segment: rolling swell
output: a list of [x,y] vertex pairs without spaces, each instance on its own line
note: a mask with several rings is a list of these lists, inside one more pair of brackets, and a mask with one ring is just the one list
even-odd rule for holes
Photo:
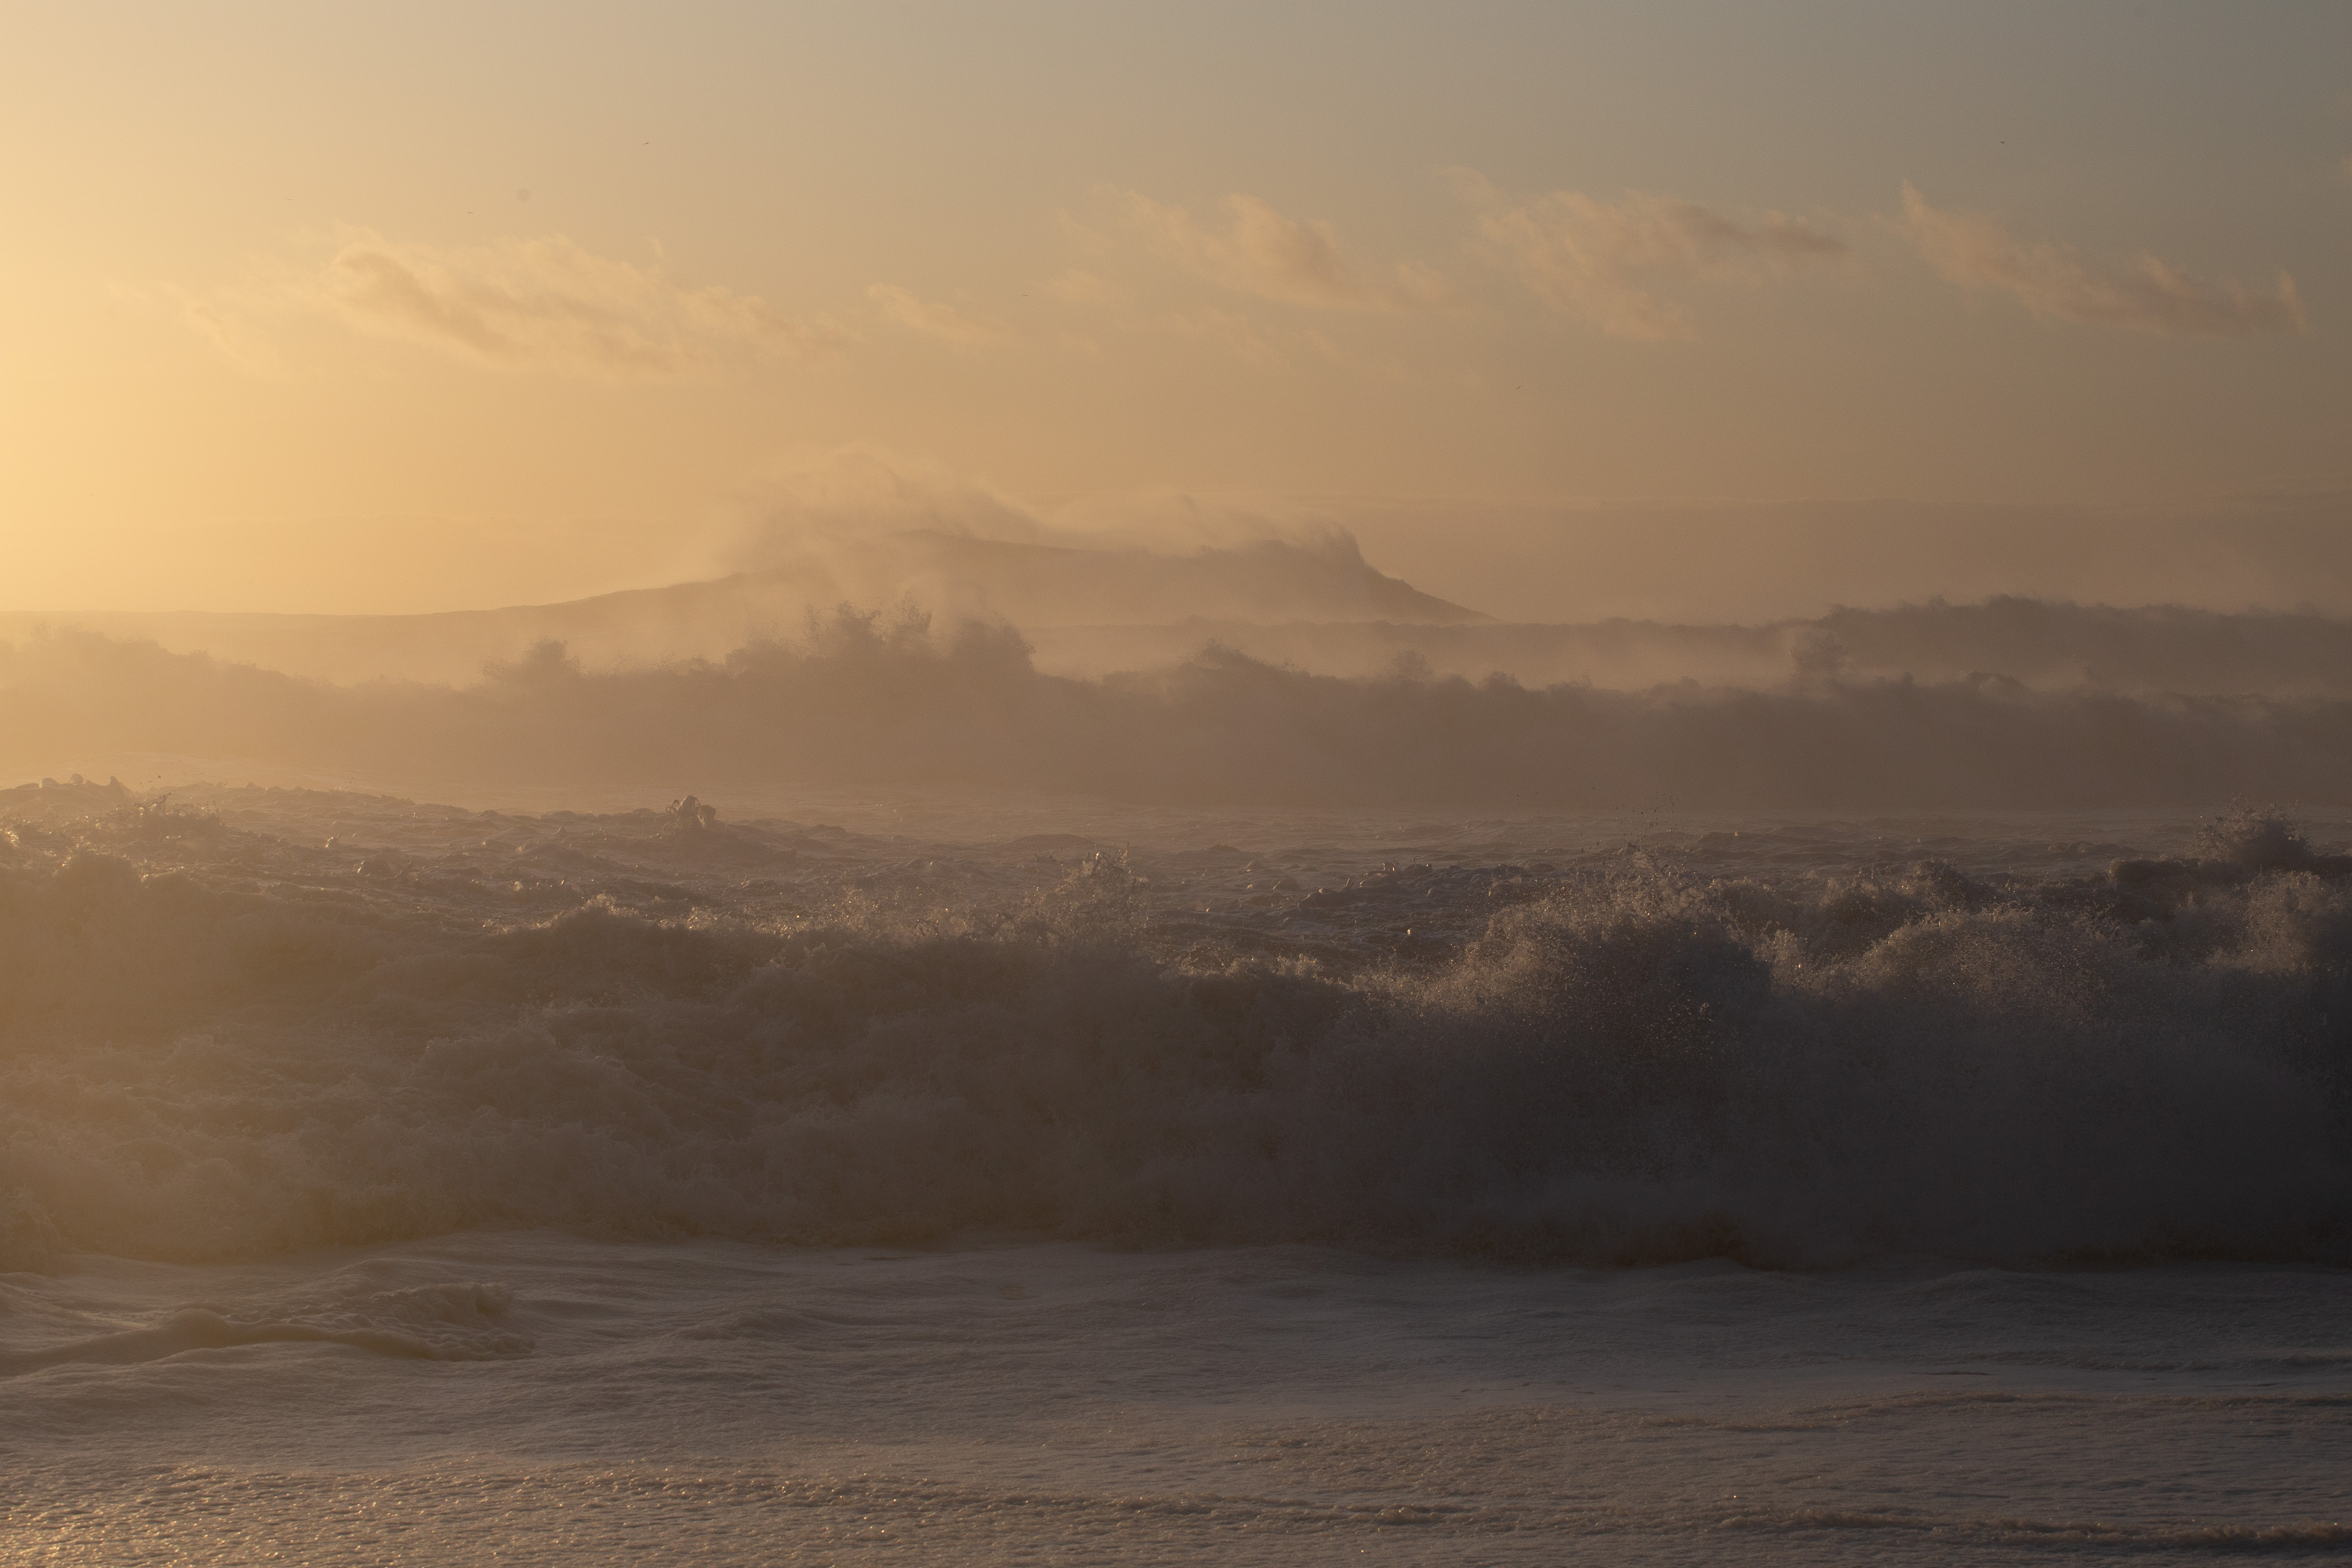
[[490,783],[569,802],[585,789],[669,789],[677,783],[980,786],[1150,802],[1345,805],[1420,802],[1585,809],[2195,807],[2249,798],[2321,804],[2352,798],[2352,703],[2336,695],[2129,695],[2087,687],[2043,691],[1983,670],[1938,681],[1853,674],[1822,643],[1822,668],[1767,690],[1679,684],[1640,692],[1443,675],[1408,658],[1377,677],[1339,678],[1270,664],[1214,645],[1163,668],[1086,680],[1043,674],[1013,630],[966,622],[936,638],[921,618],[894,622],[844,612],[801,642],[742,646],[723,660],[591,673],[553,642],[462,688],[379,683],[341,687],[72,632],[0,647],[0,762],[37,777],[68,760],[103,775],[146,753],[237,759],[231,777],[315,770],[464,797]]
[[2102,876],[1994,883],[1933,862],[1875,876],[1782,883],[1706,877],[1654,863],[1555,878],[1498,911],[1456,956],[1337,967],[1271,948],[1246,956],[1174,943],[1100,860],[1025,904],[898,915],[866,908],[791,923],[711,909],[660,919],[598,896],[550,918],[499,925],[453,905],[244,883],[87,852],[0,871],[0,1263],[26,1268],[68,1250],[212,1260],[490,1227],[550,1225],[633,1236],[714,1234],[807,1243],[903,1242],[1011,1230],[1139,1245],[1279,1240],[1612,1264],[1714,1255],[1799,1267],[1906,1250],[1989,1259],[2352,1258],[2352,876],[2277,822],[2247,819],[2181,860],[2122,862]]

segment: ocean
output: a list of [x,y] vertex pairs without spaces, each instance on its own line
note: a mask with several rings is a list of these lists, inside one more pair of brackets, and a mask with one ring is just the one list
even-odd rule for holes
[[1821,814],[1179,808],[970,789],[784,789],[650,803],[584,790],[474,810],[348,790],[194,787],[165,800],[73,780],[0,797],[0,1556],[38,1563],[1015,1562],[2172,1562],[2352,1549],[2352,837],[2342,810]]

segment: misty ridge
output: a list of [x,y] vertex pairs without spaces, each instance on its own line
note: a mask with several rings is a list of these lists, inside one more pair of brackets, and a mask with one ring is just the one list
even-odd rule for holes
[[1410,507],[1164,495],[1084,498],[1041,509],[920,461],[858,449],[790,459],[734,517],[681,531],[660,586],[503,608],[393,614],[0,612],[0,642],[64,625],[337,684],[384,680],[461,686],[552,640],[592,674],[725,657],[756,643],[799,642],[838,608],[928,613],[941,632],[968,619],[1018,628],[1042,674],[1089,678],[1179,664],[1211,645],[1318,674],[1370,677],[1399,668],[1480,680],[1500,672],[1531,687],[1576,683],[1627,692],[1682,682],[1769,691],[1801,676],[1946,682],[2000,675],[2036,688],[2160,695],[2352,696],[2352,496],[2251,497],[2185,510],[1848,503],[1538,509],[1484,504]]
[[545,605],[430,614],[374,616],[108,613],[0,616],[0,638],[60,623],[336,683],[383,679],[461,685],[545,642],[559,642],[593,671],[723,658],[740,647],[803,637],[810,618],[844,605],[927,612],[942,627],[971,619],[1065,633],[1076,662],[1059,674],[1101,674],[1155,646],[1150,628],[1165,627],[1197,650],[1202,624],[1244,628],[1272,623],[1451,625],[1486,619],[1372,569],[1346,532],[1326,528],[1211,543],[1184,550],[1052,535],[1015,516],[980,518],[994,535],[975,534],[966,515],[900,517],[919,526],[872,528],[823,516],[758,534],[727,552],[736,569],[716,578]]
[[1089,679],[1041,673],[1021,634],[1003,625],[839,611],[793,641],[761,641],[713,659],[592,673],[552,641],[461,687],[379,681],[342,686],[79,631],[46,632],[0,653],[0,724],[11,768],[60,770],[69,757],[98,771],[109,758],[159,753],[338,773],[406,788],[639,786],[775,782],[991,786],[1166,803],[1451,803],[1552,807],[2178,805],[2255,797],[2316,803],[2352,800],[2352,702],[2324,696],[2129,695],[2087,689],[2039,691],[2006,675],[1939,682],[1857,677],[1824,664],[1767,690],[1687,683],[1637,691],[1438,674],[1408,656],[1378,676],[1320,675],[1213,645],[1175,664]]
[[714,578],[554,604],[416,616],[115,614],[0,617],[0,766],[22,778],[81,771],[293,772],[399,789],[715,789],[758,784],[980,786],[1158,803],[1476,804],[1545,808],[2182,806],[2248,798],[2319,804],[2352,799],[2352,619],[2315,612],[2096,606],[2009,594],[1966,605],[1929,601],[1745,624],[1504,623],[1378,570],[1344,527],[1188,508],[1181,516],[1050,520],[972,486],[872,464],[827,469],[788,507],[730,541]]
[[2352,621],[2312,612],[2225,612],[2177,606],[2119,609],[2008,595],[1961,606],[1937,601],[1879,610],[1840,608],[1820,617],[1754,624],[1684,624],[1622,619],[1579,624],[1339,622],[1254,623],[1201,619],[1170,626],[1025,628],[1040,668],[1063,674],[1108,674],[1122,657],[1142,665],[1176,664],[1211,643],[1260,661],[1322,674],[1365,677],[1412,673],[1479,680],[1501,673],[1530,686],[1571,684],[1630,692],[1681,683],[1767,691],[1811,681],[2013,682],[2038,692],[2165,696],[2352,697]]

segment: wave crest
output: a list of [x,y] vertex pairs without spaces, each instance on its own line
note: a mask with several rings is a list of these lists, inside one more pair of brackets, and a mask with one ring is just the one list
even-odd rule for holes
[[1698,878],[1658,863],[1534,884],[1454,960],[1336,970],[1301,956],[1213,958],[1168,946],[1116,861],[1091,859],[1050,894],[1014,908],[859,914],[787,928],[709,911],[663,920],[598,899],[546,922],[496,926],[413,904],[234,887],[88,852],[0,873],[0,1183],[14,1267],[68,1249],[208,1259],[495,1226],[561,1225],[631,1235],[717,1234],[803,1242],[908,1242],[977,1229],[1148,1243],[1292,1240],[1621,1263],[1723,1253],[1759,1263],[1815,1265],[1893,1250],[1985,1257],[2352,1257],[2352,882],[2242,822],[2235,854],[2045,883],[1989,883],[1932,862],[1884,876],[1779,885]]

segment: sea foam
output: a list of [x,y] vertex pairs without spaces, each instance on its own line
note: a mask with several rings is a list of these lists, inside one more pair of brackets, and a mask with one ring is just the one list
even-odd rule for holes
[[[1930,860],[1842,875],[1718,875],[1694,860],[1650,853],[1502,879],[1398,867],[1345,891],[1282,895],[1209,943],[1185,935],[1158,891],[1115,857],[1040,867],[1036,888],[878,901],[858,891],[880,862],[846,862],[828,903],[782,915],[775,852],[674,813],[662,842],[680,883],[575,849],[535,910],[480,854],[305,852],[339,871],[293,876],[283,841],[226,828],[168,867],[171,827],[119,817],[109,838],[20,829],[0,880],[0,1244],[19,1269],[79,1250],[201,1260],[523,1225],[633,1237],[711,1235],[796,1243],[914,1242],[984,1230],[1146,1245],[1288,1241],[1609,1264],[1717,1256],[1800,1267],[1906,1251],[1991,1259],[2352,1258],[2352,868],[2272,819],[2241,818],[2189,855],[2128,858],[2074,875],[1995,876]],[[1307,923],[1341,915],[1470,939],[1337,948]]]

